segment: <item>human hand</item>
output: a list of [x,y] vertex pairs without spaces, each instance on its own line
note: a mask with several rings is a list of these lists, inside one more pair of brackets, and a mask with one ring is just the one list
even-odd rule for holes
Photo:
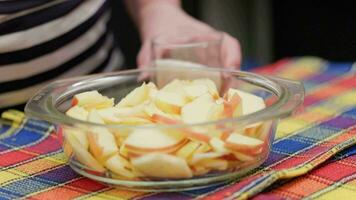
[[[211,34],[219,35],[221,33],[206,24],[195,19],[188,15],[177,6],[171,4],[159,3],[155,4],[153,3],[142,8],[141,19],[139,25],[140,33],[143,44],[138,54],[137,61],[139,68],[143,68],[149,66],[152,60],[151,43],[154,38],[159,35],[175,35],[182,32],[183,29],[203,38],[212,36]],[[239,69],[241,61],[241,52],[239,42],[227,33],[223,33],[223,38],[221,48],[221,58],[223,67]]]

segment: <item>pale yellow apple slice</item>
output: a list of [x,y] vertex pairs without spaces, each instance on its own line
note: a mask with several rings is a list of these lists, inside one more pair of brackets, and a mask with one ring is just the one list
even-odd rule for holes
[[134,106],[138,105],[142,103],[149,98],[150,88],[152,86],[149,86],[145,83],[144,83],[139,87],[138,87],[133,90],[122,99],[120,101],[116,106],[117,107],[121,107]]
[[66,140],[63,140],[63,145],[62,143],[63,148],[63,151],[65,155],[69,158],[72,156],[73,152],[73,150],[71,146],[70,146]]
[[76,105],[72,107],[66,111],[66,115],[73,118],[81,120],[86,121],[89,114],[89,112],[85,109],[82,107],[78,105]]
[[201,78],[203,79],[197,79],[193,80],[191,84],[194,85],[202,85],[206,86],[207,90],[211,95],[214,99],[220,98],[219,97],[219,93],[216,85],[214,81],[211,80],[206,78]]
[[97,111],[98,110],[94,109],[90,111],[88,117],[88,121],[94,123],[101,124],[105,124],[105,122],[101,117]]
[[155,97],[154,102],[157,107],[161,110],[166,113],[176,114],[180,114],[181,110],[181,108],[185,105],[187,101],[184,95],[177,93],[170,92],[158,91]]
[[158,178],[188,178],[192,177],[192,173],[187,163],[184,159],[172,155],[159,153],[151,153],[131,160],[132,165],[139,171],[146,175],[146,176]]
[[203,166],[197,165],[191,167],[193,172],[193,175],[196,176],[201,176],[206,174],[210,172],[210,169],[207,168]]
[[118,119],[118,118],[131,117],[149,118],[149,117],[144,111],[145,105],[137,105],[139,106],[129,107],[124,107],[120,108],[116,107],[113,107],[102,109],[97,110],[98,113],[103,120],[107,123],[117,123]]
[[114,154],[118,152],[119,150],[116,144],[116,141],[114,135],[105,128],[103,127],[93,127],[88,131],[89,148],[95,158],[101,162],[103,162],[109,157]]
[[[210,136],[204,132],[206,131],[205,129],[201,129],[196,127],[197,128],[182,128],[180,131],[181,134],[186,135],[184,136],[190,139],[203,142],[208,143],[210,139]],[[161,124],[173,125],[182,124],[180,123],[184,123],[179,120],[173,119],[163,116],[156,114],[154,114],[151,119],[153,122]]]
[[[247,115],[258,111],[264,109],[266,106],[264,101],[263,98],[260,97],[240,90],[234,89],[229,89],[229,92],[232,94],[237,94],[240,96],[242,103],[242,113],[243,115]],[[245,133],[248,135],[255,135],[256,132],[258,132],[258,130],[262,124],[261,122],[259,123],[251,124],[245,128]]]
[[194,153],[192,156],[191,160],[188,162],[193,165],[194,165],[199,163],[204,160],[211,159],[219,158],[220,157],[226,155],[226,153],[214,152],[208,152],[206,153]]
[[184,105],[181,111],[181,114],[183,122],[192,124],[195,123],[200,123],[205,122],[208,120],[210,112],[211,107],[215,104],[213,99],[211,95],[207,93],[205,93],[205,94],[197,98],[191,102]]
[[153,122],[146,118],[136,117],[122,117],[120,118],[116,118],[116,120],[111,123],[113,123],[117,124],[130,125],[137,125],[150,124]]
[[209,143],[212,148],[214,152],[222,153],[226,154],[230,152],[230,150],[228,150],[225,146],[225,142],[218,138],[214,137],[209,141]]
[[180,119],[180,115],[174,114],[169,114],[164,112],[157,108],[157,107],[154,102],[151,102],[144,107],[144,111],[152,120],[153,115],[158,114],[156,115],[167,117],[165,118],[174,119]]
[[183,146],[176,152],[175,151],[175,155],[181,158],[185,159],[189,158],[200,145],[200,142],[194,141],[189,141],[188,143]]
[[136,177],[129,169],[131,164],[124,158],[118,154],[114,154],[116,155],[113,155],[109,158],[106,160],[105,165],[106,168],[119,175],[127,178],[132,179]]
[[224,115],[224,111],[225,109],[224,104],[219,102],[215,101],[211,106],[209,109],[208,115],[207,117],[207,121],[214,121],[218,120],[223,119]]
[[108,107],[112,107],[114,104],[114,100],[113,98],[109,98],[100,94],[98,91],[94,90],[92,91],[90,91],[77,94],[73,97],[72,104],[73,105],[78,105],[90,110],[91,109],[96,108],[96,109]]
[[177,150],[181,146],[182,146],[185,139],[184,135],[177,133],[166,133],[161,131],[157,129],[136,129],[127,137],[124,143],[125,147],[130,151],[138,154],[152,152],[173,152]]
[[65,141],[70,145],[75,156],[78,160],[80,162],[86,166],[96,171],[101,172],[105,172],[105,168],[81,145],[73,135],[64,133]]
[[225,142],[225,147],[241,153],[244,153],[250,155],[254,155],[259,154],[263,146],[264,142],[261,140],[243,135],[235,133],[233,133],[228,136]]
[[86,131],[81,129],[69,127],[63,127],[63,132],[69,134],[70,134],[76,138],[79,143],[81,143],[82,146],[86,149],[88,149],[89,145],[88,139],[87,137],[87,133],[85,132]]
[[214,158],[208,158],[210,159],[205,159],[201,161],[196,165],[201,166],[207,169],[212,170],[218,170],[222,171],[227,169],[228,167],[228,161],[222,159]]
[[236,159],[244,162],[251,162],[255,160],[256,159],[252,156],[242,153],[236,151],[231,153],[235,156]]
[[185,86],[189,84],[189,83],[190,82],[181,80],[175,79],[174,80],[165,85],[164,87],[160,89],[160,91],[172,93],[178,93],[183,96],[186,96],[186,94],[184,90],[183,89]]
[[190,84],[185,86],[179,89],[182,90],[182,88],[184,92],[189,100],[193,100],[198,97],[202,96],[204,94],[208,93],[208,87],[206,85],[200,84],[196,84],[192,83]]
[[[221,73],[218,71],[205,70],[201,70],[199,68],[204,68],[205,66],[197,63],[171,59],[159,59],[154,62],[155,67],[158,69],[156,74],[157,84],[159,88],[166,84],[172,80],[177,78],[183,80],[191,80],[200,79],[204,76],[204,79],[213,80],[213,81],[219,89],[222,81],[221,78]],[[174,53],[180,53],[178,51]],[[199,70],[196,70],[198,67]]]

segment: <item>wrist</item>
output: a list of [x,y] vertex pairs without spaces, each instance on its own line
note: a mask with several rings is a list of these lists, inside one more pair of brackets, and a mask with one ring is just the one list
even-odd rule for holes
[[[169,20],[173,16],[180,16],[184,13],[180,6],[180,1],[174,0],[151,0],[147,1],[141,1],[142,3],[138,11],[137,16],[137,25],[141,35],[141,39],[143,40],[148,37],[153,37],[154,33],[152,32],[158,33],[160,28],[164,28],[159,26],[159,21],[165,19]],[[154,24],[155,26],[155,31],[152,30]]]

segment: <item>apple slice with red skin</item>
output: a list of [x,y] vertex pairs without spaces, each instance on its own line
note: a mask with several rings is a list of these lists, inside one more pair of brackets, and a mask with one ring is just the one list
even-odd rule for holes
[[180,133],[176,132],[170,132],[168,131],[164,132],[160,130],[154,129],[137,129],[131,132],[124,142],[125,148],[130,152],[136,154],[143,154],[153,152],[159,152],[170,153],[175,151],[187,142],[185,136]]
[[[184,133],[186,137],[191,138],[191,139],[201,141],[207,143],[209,142],[211,138],[209,135],[200,132],[194,131],[196,130],[191,130],[187,128],[182,128],[182,133]],[[151,119],[153,122],[158,123],[170,125],[176,125],[183,124],[183,122],[179,121],[179,120],[167,118],[167,117],[156,114],[153,114],[152,118]]]
[[263,147],[264,141],[254,138],[239,134],[235,133],[231,134],[230,134],[225,141],[225,147],[233,150],[237,152],[238,152],[250,155],[256,155],[260,153],[261,153]]
[[131,160],[132,165],[140,172],[147,176],[155,178],[192,178],[192,173],[187,163],[184,159],[172,155],[160,153],[151,153]]

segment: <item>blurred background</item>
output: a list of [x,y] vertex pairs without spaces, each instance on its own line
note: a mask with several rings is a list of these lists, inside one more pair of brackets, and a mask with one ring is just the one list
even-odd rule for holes
[[[241,43],[243,55],[243,70],[270,63],[282,58],[300,56],[317,56],[334,61],[356,61],[356,22],[355,9],[352,1],[343,0],[331,1],[313,0],[315,1],[300,0],[296,1],[272,0],[182,0],[183,9],[194,17],[203,21],[220,30],[227,32],[238,39]],[[136,28],[127,14],[122,1],[112,0],[113,14],[112,25],[116,32],[117,40],[124,54],[125,60],[125,66],[135,66],[135,59],[140,46],[140,42]],[[118,30],[123,28],[126,30]]]

